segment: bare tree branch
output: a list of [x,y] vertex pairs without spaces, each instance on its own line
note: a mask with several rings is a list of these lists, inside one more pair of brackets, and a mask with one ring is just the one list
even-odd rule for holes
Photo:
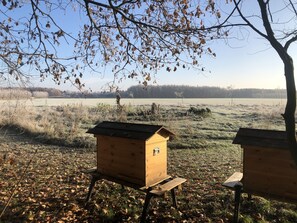
[[290,4],[295,14],[296,17],[297,15],[297,11],[292,1],[293,0],[289,0],[289,4]]

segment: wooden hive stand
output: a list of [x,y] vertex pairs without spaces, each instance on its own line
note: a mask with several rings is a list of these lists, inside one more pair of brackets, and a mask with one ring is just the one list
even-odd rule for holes
[[234,207],[233,222],[236,223],[238,222],[239,215],[240,201],[241,195],[243,192],[243,186],[241,181],[243,177],[243,174],[240,172],[236,172],[230,176],[223,184],[223,186],[227,187],[227,188],[235,191],[235,195],[234,202],[235,203]]
[[142,191],[146,193],[145,201],[141,217],[140,222],[143,223],[146,221],[147,214],[150,202],[153,197],[159,197],[164,195],[168,192],[170,191],[171,193],[173,205],[176,209],[178,208],[177,203],[176,196],[175,191],[176,193],[176,189],[181,189],[182,184],[187,180],[179,177],[173,178],[169,176],[165,179],[152,185],[149,187],[140,187],[139,189],[138,185],[132,184],[128,182],[122,181],[121,179],[117,179],[103,174],[101,174],[95,169],[91,169],[93,170],[85,171],[83,172],[91,175],[91,181],[86,199],[86,202],[88,202],[91,196],[93,188],[95,184],[98,180],[106,180],[117,183],[121,184],[123,187],[126,186]]
[[176,188],[181,189],[181,185],[185,182],[186,182],[186,179],[177,177],[178,178],[171,178],[162,182],[155,187],[153,188],[149,188],[146,194],[145,202],[144,204],[143,211],[141,219],[141,222],[145,222],[147,211],[151,198],[155,196],[162,196],[166,193],[170,191],[171,193],[173,204],[173,205],[176,209],[178,208],[175,194],[175,190]]

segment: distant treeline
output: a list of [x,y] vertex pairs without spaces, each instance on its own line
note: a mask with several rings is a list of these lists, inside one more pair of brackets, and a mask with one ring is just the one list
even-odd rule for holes
[[283,89],[238,89],[214,87],[208,87],[206,86],[202,87],[184,86],[174,85],[152,86],[145,87],[141,85],[129,87],[126,91],[121,91],[117,93],[107,92],[84,92],[62,91],[52,88],[0,88],[0,99],[15,98],[28,98],[32,97],[39,98],[55,97],[76,98],[114,98],[118,93],[121,98],[286,98],[286,91]]
[[[206,86],[200,87],[187,86],[173,85],[151,86],[144,87],[143,85],[138,85],[129,87],[126,91],[122,91],[118,92],[121,98],[286,98],[286,91],[283,89],[231,89],[216,87],[210,87]],[[98,98],[112,98],[116,97],[117,93],[105,92],[94,92],[90,93],[72,92],[65,92],[65,96],[74,98],[75,97]]]
[[127,89],[124,93],[124,97],[145,98],[286,98],[286,91],[283,89],[237,89],[214,87],[206,87],[208,86],[200,87],[187,86],[169,85],[163,86],[150,86],[144,89],[143,86],[133,86]]

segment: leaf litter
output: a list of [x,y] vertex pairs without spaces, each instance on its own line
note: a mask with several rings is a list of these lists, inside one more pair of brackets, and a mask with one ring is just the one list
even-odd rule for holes
[[[106,181],[96,182],[91,199],[86,205],[85,200],[90,182],[89,176],[82,171],[96,167],[96,158],[95,151],[44,144],[34,140],[34,138],[25,136],[17,132],[0,129],[0,200],[1,222],[134,222],[139,222],[145,197],[144,193]],[[195,135],[211,135],[210,130],[219,126],[228,128],[229,136],[209,138],[206,148],[194,143],[199,148],[177,149],[168,149],[168,173],[173,176],[178,176],[186,178],[182,191],[178,192],[177,197],[179,210],[172,208],[172,202],[170,197],[152,199],[148,213],[148,222],[231,222],[233,210],[233,194],[220,185],[235,171],[241,170],[242,166],[240,150],[232,144],[232,139],[236,131],[237,125],[233,124],[232,119],[236,113],[233,109],[234,114],[224,111],[224,122],[219,111],[210,118],[220,123],[211,124],[207,119],[185,122],[188,128],[181,127]],[[261,222],[294,222],[297,218],[297,206],[280,202],[255,199],[257,205],[244,199],[241,214],[242,221],[250,219]],[[241,119],[247,118],[247,122],[238,124],[248,126],[251,117],[245,109],[241,114]],[[180,138],[180,145],[191,140],[188,136],[185,142]],[[203,131],[197,132],[197,121]],[[177,129],[176,124],[166,123]],[[219,132],[213,134],[220,136]],[[169,145],[174,147],[174,143]]]

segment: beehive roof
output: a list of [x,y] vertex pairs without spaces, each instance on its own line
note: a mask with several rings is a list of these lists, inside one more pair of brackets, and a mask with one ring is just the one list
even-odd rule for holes
[[132,123],[114,122],[104,121],[95,126],[95,127],[88,130],[87,133],[91,133],[95,135],[102,135],[118,137],[145,140],[149,139],[154,134],[158,133],[164,137],[167,137],[175,135],[174,134],[162,126],[158,125],[154,125],[140,124]]
[[289,147],[285,131],[269,130],[258,129],[244,128],[240,128],[233,142],[235,144],[247,145],[251,146],[255,146],[268,147],[285,149]]

